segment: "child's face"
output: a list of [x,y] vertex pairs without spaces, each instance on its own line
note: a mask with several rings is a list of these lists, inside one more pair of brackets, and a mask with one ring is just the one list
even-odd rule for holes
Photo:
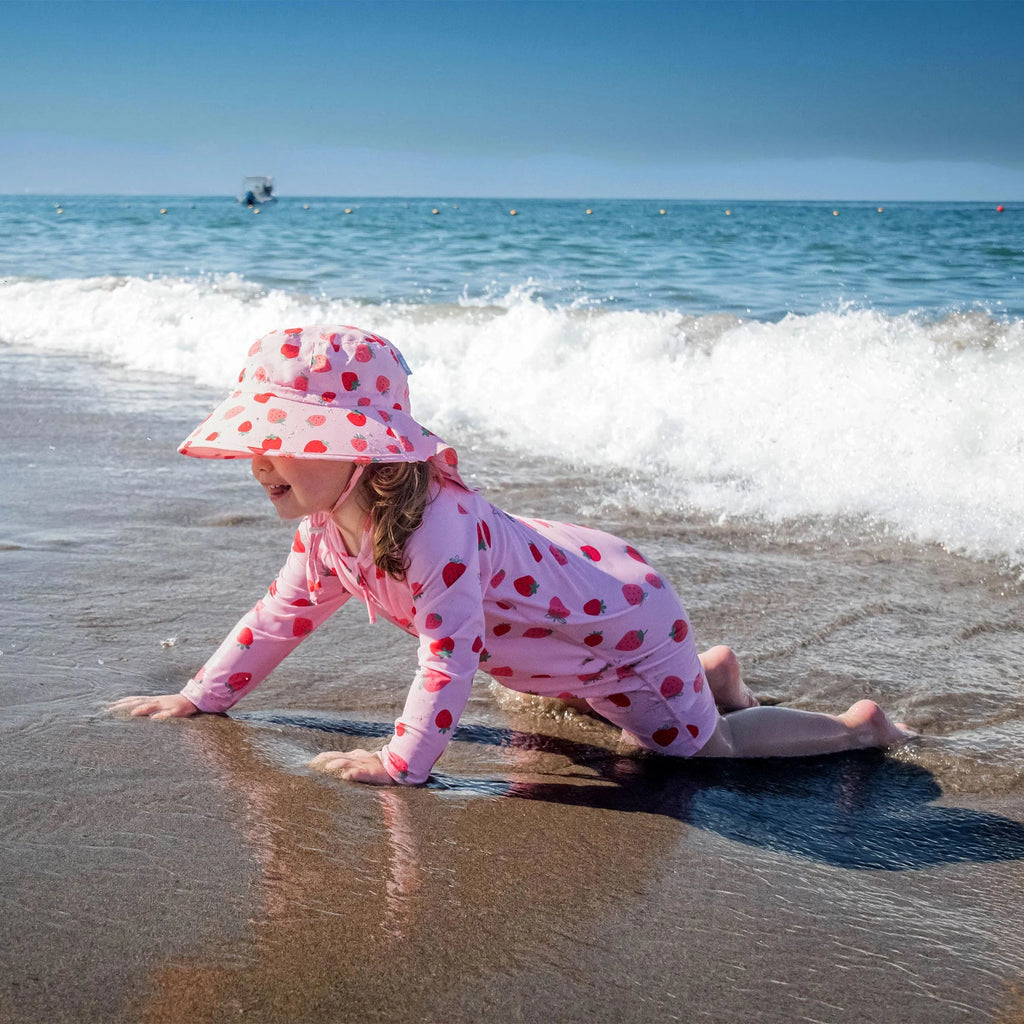
[[354,463],[336,460],[290,458],[255,455],[252,459],[252,472],[257,481],[264,487],[280,518],[295,519],[318,512],[331,510],[343,491],[354,469]]

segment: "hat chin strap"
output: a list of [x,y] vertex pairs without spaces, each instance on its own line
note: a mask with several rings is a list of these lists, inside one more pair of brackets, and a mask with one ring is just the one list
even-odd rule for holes
[[332,515],[339,510],[354,490],[362,475],[365,467],[361,464],[355,464],[354,469],[346,485],[341,494],[330,510],[329,515]]

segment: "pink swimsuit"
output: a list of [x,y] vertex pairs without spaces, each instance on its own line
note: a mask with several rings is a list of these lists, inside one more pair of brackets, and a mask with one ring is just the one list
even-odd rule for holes
[[377,612],[418,638],[418,669],[394,735],[379,755],[395,782],[424,783],[449,741],[467,701],[477,668],[514,690],[546,696],[584,698],[598,713],[628,731],[644,748],[677,756],[695,754],[714,731],[718,713],[702,672],[685,610],[669,584],[631,547],[612,535],[588,528],[510,516],[479,495],[447,482],[436,484],[421,525],[405,544],[409,567],[404,582],[385,575],[374,566],[369,530],[358,555],[347,555],[336,528],[325,513],[302,519],[289,558],[266,596],[248,613],[182,693],[203,712],[225,711],[259,683],[295,647],[354,594],[367,605],[372,622]]

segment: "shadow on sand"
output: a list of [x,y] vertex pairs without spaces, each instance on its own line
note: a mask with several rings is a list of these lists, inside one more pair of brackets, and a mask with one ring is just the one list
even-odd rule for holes
[[[651,755],[625,756],[561,737],[465,724],[456,730],[455,740],[563,756],[587,770],[585,776],[561,775],[567,782],[433,775],[426,787],[454,794],[535,800],[622,812],[663,815],[747,845],[785,853],[842,868],[904,871],[948,864],[1024,860],[1024,824],[984,811],[933,805],[943,792],[929,770],[874,750],[817,757],[736,761],[664,758]],[[256,712],[232,715],[244,723],[313,730],[361,738],[388,737],[392,723],[361,722],[317,714]]]

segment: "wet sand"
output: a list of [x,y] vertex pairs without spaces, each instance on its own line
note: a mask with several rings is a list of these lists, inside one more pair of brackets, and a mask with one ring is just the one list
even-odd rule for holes
[[291,530],[275,521],[241,466],[203,464],[174,456],[174,445],[206,410],[203,394],[171,397],[146,379],[79,363],[62,384],[45,377],[45,358],[0,348],[0,371],[18,384],[5,422],[11,483],[0,493],[0,800],[0,1022],[347,1022],[856,1021],[1024,1021],[1024,786],[1021,779],[1022,596],[1014,574],[931,550],[852,533],[839,541],[802,526],[768,532],[692,519],[652,523],[600,508],[600,484],[563,468],[557,481],[496,451],[467,453],[486,489],[511,510],[579,517],[589,511],[636,539],[683,592],[704,643],[734,642],[758,690],[800,707],[833,708],[872,695],[930,734],[921,746],[898,753],[727,765],[627,757],[602,723],[478,690],[430,788],[366,789],[308,773],[304,765],[318,750],[361,745],[386,735],[403,698],[414,652],[396,631],[347,609],[229,716],[162,724],[109,718],[102,707],[125,693],[176,690],[278,570]]

